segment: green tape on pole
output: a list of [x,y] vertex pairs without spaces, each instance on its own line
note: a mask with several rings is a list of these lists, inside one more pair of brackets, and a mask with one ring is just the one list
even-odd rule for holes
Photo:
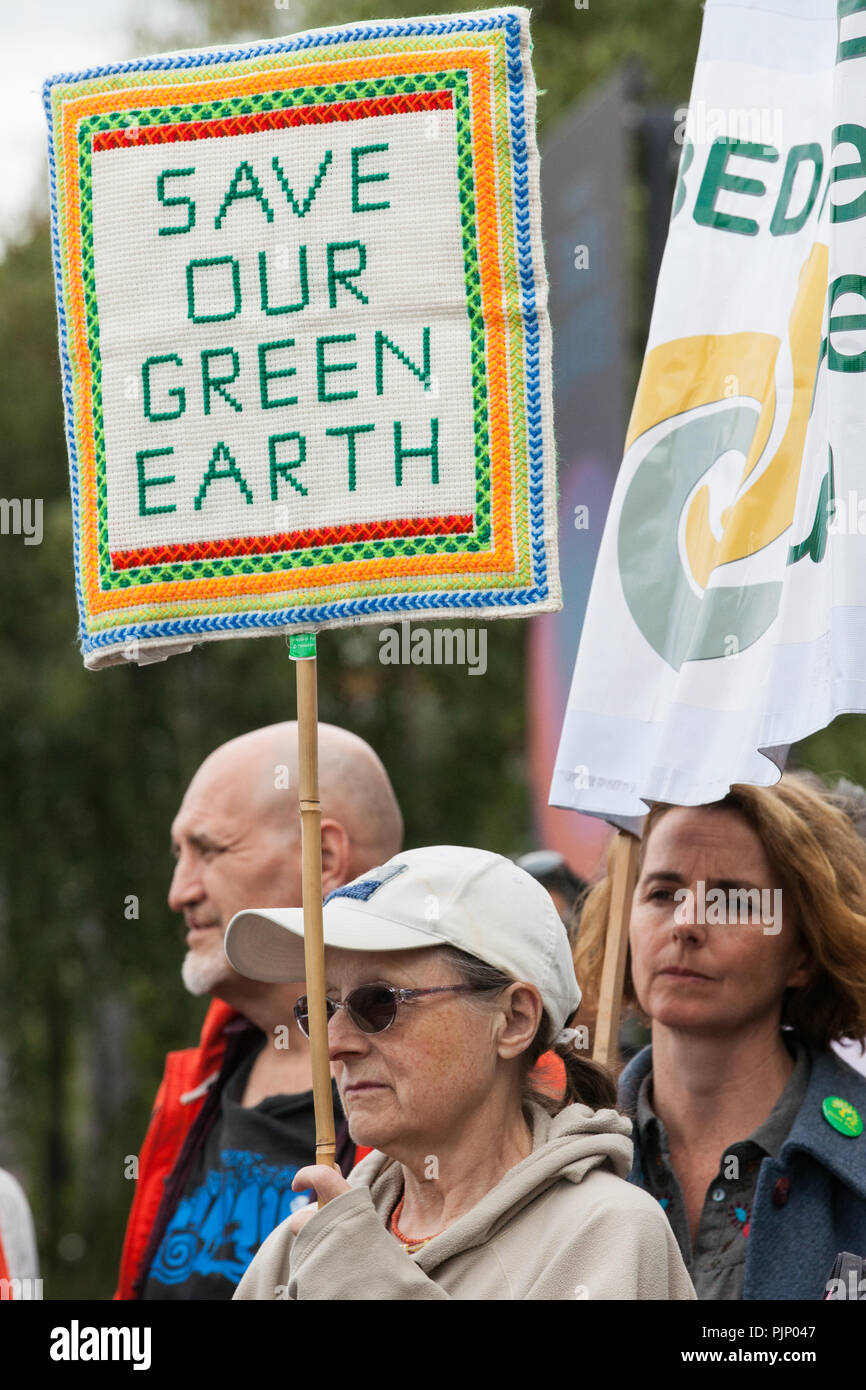
[[316,633],[304,633],[302,634],[290,634],[289,651],[290,658],[294,660],[316,659]]

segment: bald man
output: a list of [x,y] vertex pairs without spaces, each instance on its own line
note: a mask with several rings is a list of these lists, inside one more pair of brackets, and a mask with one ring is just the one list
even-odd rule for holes
[[[297,725],[291,721],[256,730],[221,746],[205,760],[189,785],[170,831],[176,865],[168,897],[170,908],[184,917],[187,949],[180,973],[190,993],[213,996],[198,1047],[170,1055],[138,1162],[137,1186],[125,1238],[117,1297],[167,1300],[230,1299],[248,1263],[271,1230],[307,1199],[291,1191],[291,1178],[314,1156],[315,1136],[309,1044],[294,1021],[293,1006],[306,986],[258,983],[236,974],[225,957],[223,941],[230,918],[244,907],[294,907],[302,903],[301,837],[297,784]],[[403,822],[387,773],[373,750],[362,739],[333,725],[318,725],[323,895],[392,857],[402,846]],[[348,1172],[354,1157],[334,1087],[339,1163]]]

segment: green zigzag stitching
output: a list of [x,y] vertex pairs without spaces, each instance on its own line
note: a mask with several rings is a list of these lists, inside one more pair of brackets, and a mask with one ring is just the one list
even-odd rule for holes
[[[470,333],[475,432],[481,447],[476,449],[477,535],[469,537],[438,537],[372,542],[361,550],[356,546],[318,547],[294,554],[293,562],[286,565],[285,554],[184,562],[113,572],[109,561],[104,436],[101,405],[101,370],[95,288],[92,213],[91,137],[94,131],[126,127],[130,122],[152,124],[209,119],[278,108],[274,108],[272,92],[202,104],[121,112],[91,117],[81,122],[79,136],[82,206],[82,268],[94,389],[94,441],[96,453],[100,584],[103,589],[122,589],[142,584],[283,571],[289,574],[327,563],[385,557],[481,552],[490,544],[490,464],[484,332],[480,301],[471,136],[468,108],[468,79],[464,70],[450,73],[408,74],[402,77],[293,90],[292,104],[352,99],[410,91],[450,88],[457,96],[458,178]],[[471,582],[471,575],[464,575],[463,586]]]
[[[493,58],[497,131],[508,131],[504,36],[494,30],[491,34],[461,33],[460,44],[489,51]],[[527,479],[524,468],[514,471],[518,490],[514,512],[518,521],[515,537],[518,549],[515,581],[520,587],[531,583],[532,557],[526,546]],[[496,174],[502,210],[503,257],[512,283],[516,284],[511,177],[502,175],[501,161]],[[285,55],[260,55],[228,65],[217,63],[197,70],[200,78],[256,72],[271,72],[279,68]],[[74,94],[126,89],[138,85],[139,72],[95,78],[74,84]],[[419,49],[450,49],[454,37],[448,34],[439,36],[405,37],[401,48],[409,54]],[[425,576],[382,581],[382,593],[413,591],[430,588]],[[354,43],[327,51],[330,61],[355,59],[367,51],[366,43]],[[512,420],[513,439],[522,443],[517,456],[525,458],[525,419],[521,409],[516,408]],[[168,68],[157,71],[161,81],[181,88],[189,79],[189,70]],[[302,65],[321,61],[321,50],[311,49],[295,52],[294,61]],[[202,606],[198,600],[179,600],[170,609],[179,613],[198,612]],[[436,588],[461,587],[465,581],[461,575],[440,575]],[[52,95],[56,124],[60,123],[64,89],[55,86]],[[165,615],[165,605],[138,605],[135,611],[158,618]],[[343,596],[365,591],[364,586],[342,584],[326,590]],[[523,377],[523,356],[512,354],[511,383]],[[509,329],[522,344],[522,320],[519,313],[510,318]],[[57,146],[56,155],[61,183],[64,169],[63,146]],[[262,595],[262,607],[278,606],[281,598],[276,594],[270,603]],[[64,288],[68,285],[68,268],[62,261],[61,266]],[[518,406],[521,400],[512,383],[509,393]],[[508,151],[508,136],[500,133],[499,140]],[[62,225],[66,218],[61,209]]]

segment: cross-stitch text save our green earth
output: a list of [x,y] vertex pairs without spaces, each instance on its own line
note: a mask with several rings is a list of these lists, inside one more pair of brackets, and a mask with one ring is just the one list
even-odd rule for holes
[[[308,187],[296,191],[278,155],[260,171],[247,159],[240,162],[217,199],[198,189],[195,164],[161,169],[154,183],[154,197],[166,212],[156,231],[159,237],[184,237],[207,217],[216,232],[224,228],[231,249],[220,255],[188,258],[177,292],[186,302],[186,320],[191,325],[231,324],[245,309],[261,319],[261,338],[254,344],[232,344],[228,327],[225,345],[190,348],[188,332],[184,344],[146,355],[128,389],[140,400],[142,424],[178,421],[190,413],[212,422],[212,437],[194,490],[181,491],[171,464],[176,447],[168,442],[152,445],[143,430],[142,446],[134,451],[140,517],[174,512],[180,506],[202,511],[216,482],[231,487],[251,506],[258,488],[276,503],[288,487],[306,497],[311,483],[306,473],[308,433],[278,426],[267,436],[267,456],[255,461],[255,471],[237,457],[231,441],[231,417],[248,409],[284,411],[299,404],[300,393],[323,408],[320,425],[327,436],[344,440],[345,487],[356,491],[365,435],[374,434],[376,423],[363,417],[364,395],[383,396],[387,374],[401,374],[403,390],[436,391],[431,360],[431,325],[420,325],[413,342],[398,342],[386,326],[365,325],[362,331],[316,332],[304,339],[293,328],[310,309],[321,326],[353,303],[370,305],[364,220],[392,207],[388,192],[387,142],[351,145],[344,170],[335,165],[333,150],[327,148]],[[305,218],[317,198],[326,197],[328,178],[347,178],[352,214],[358,217],[360,235],[350,240],[305,241],[259,248],[249,244],[247,219],[242,249],[231,242],[232,214],[239,202],[256,209],[264,228]],[[395,418],[385,446],[395,485],[401,486],[408,459],[428,470],[430,483],[439,483],[439,420],[431,413],[427,438],[405,437],[402,420]],[[358,400],[357,420],[329,421],[327,406]],[[253,383],[242,397],[239,382]]]

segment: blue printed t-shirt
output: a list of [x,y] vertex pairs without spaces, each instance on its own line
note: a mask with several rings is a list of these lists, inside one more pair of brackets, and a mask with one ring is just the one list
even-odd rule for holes
[[[294,1193],[291,1184],[298,1169],[315,1162],[315,1127],[312,1091],[291,1095],[271,1095],[252,1108],[240,1104],[258,1049],[254,1049],[224,1086],[219,1114],[198,1156],[185,1189],[150,1268],[143,1295],[146,1300],[229,1300],[260,1245],[275,1227],[312,1199],[313,1192]],[[333,1086],[336,1124],[343,1118],[338,1094]]]

